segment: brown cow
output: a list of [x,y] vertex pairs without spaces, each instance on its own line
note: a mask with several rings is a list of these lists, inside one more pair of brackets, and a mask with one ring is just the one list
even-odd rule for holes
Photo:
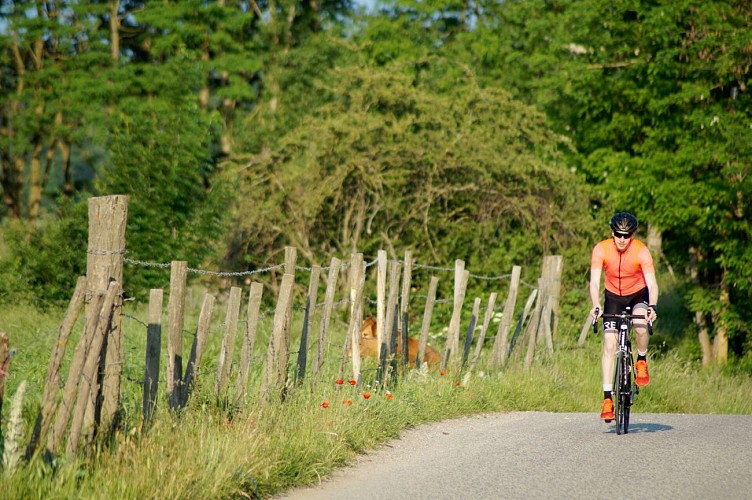
[[[369,357],[378,360],[379,347],[378,345],[376,327],[376,317],[370,316],[363,320],[361,332],[361,345],[360,350],[361,358]],[[436,368],[440,365],[441,358],[440,354],[433,348],[429,345],[426,345],[424,361],[428,364],[428,368]],[[414,367],[419,348],[419,341],[408,336],[408,357],[410,366]],[[398,336],[397,359],[402,360],[402,335],[398,330]]]

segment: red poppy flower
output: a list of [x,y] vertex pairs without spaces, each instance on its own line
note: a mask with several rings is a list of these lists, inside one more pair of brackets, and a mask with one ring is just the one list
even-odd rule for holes
[[326,409],[327,408],[329,407],[329,402],[327,401],[325,401],[321,403],[321,407]]
[[459,387],[460,386],[460,382],[458,381],[454,384]]
[[344,404],[350,406],[348,405],[352,405],[353,401],[349,399],[348,400],[344,400],[343,402]]
[[351,386],[355,386],[357,382],[356,380],[350,380],[348,381]]
[[440,376],[444,376],[445,375],[445,371],[443,370],[440,371]]
[[341,385],[345,382],[341,379],[337,379],[336,382],[337,385]]
[[365,399],[369,399],[371,396],[371,394],[367,392],[366,392],[362,394]]
[[392,400],[393,398],[393,397],[392,393],[386,393],[386,395],[385,395],[387,400]]

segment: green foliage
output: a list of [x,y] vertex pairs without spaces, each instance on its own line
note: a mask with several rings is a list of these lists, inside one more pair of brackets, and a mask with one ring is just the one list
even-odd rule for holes
[[547,130],[545,118],[500,90],[479,88],[470,74],[446,71],[452,64],[439,60],[426,60],[411,64],[399,64],[387,68],[349,67],[336,70],[321,92],[334,98],[283,138],[278,149],[256,164],[248,164],[241,174],[242,201],[237,216],[239,248],[252,246],[260,255],[270,255],[284,243],[296,246],[309,259],[325,259],[332,254],[345,255],[355,248],[371,256],[380,248],[411,248],[423,263],[444,263],[463,257],[471,268],[475,262],[510,268],[514,264],[529,264],[544,252],[559,250],[576,239],[580,225],[575,214],[582,209],[575,179],[562,163],[560,150],[568,148],[566,141]]
[[[228,190],[221,182],[215,184],[211,181],[214,168],[208,151],[213,126],[192,102],[155,99],[149,100],[147,108],[133,100],[115,120],[110,148],[112,165],[102,175],[97,187],[100,192],[126,194],[130,197],[127,236],[128,257],[148,261],[187,260],[194,266],[212,259],[216,240],[226,229],[224,216],[230,203]],[[165,285],[155,280],[163,275],[148,268],[128,275],[125,286],[129,294],[145,294],[149,286]]]
[[42,308],[46,308],[50,303],[63,304],[69,300],[77,276],[86,274],[87,222],[86,204],[64,203],[58,215],[47,217],[38,226],[18,221],[6,223],[3,232],[8,254],[2,260],[3,264],[0,268],[0,303],[16,303],[20,301],[29,301]]

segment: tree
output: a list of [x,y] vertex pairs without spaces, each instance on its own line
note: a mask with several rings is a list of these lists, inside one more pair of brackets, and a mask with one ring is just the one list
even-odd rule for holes
[[484,267],[508,269],[514,264],[523,264],[544,253],[562,248],[575,239],[581,228],[575,215],[583,207],[576,179],[562,164],[560,150],[568,148],[566,141],[549,130],[544,116],[501,90],[480,88],[469,71],[456,78],[445,60],[427,60],[392,65],[382,69],[356,66],[336,69],[325,81],[336,83],[316,91],[332,97],[330,102],[307,117],[280,141],[279,147],[254,163],[236,164],[242,195],[236,218],[235,260],[245,259],[250,266],[260,266],[285,244],[295,245],[309,261],[320,261],[331,255],[347,255],[354,249],[373,255],[379,247],[389,249],[394,257],[400,248],[411,248],[422,262],[445,263],[461,256]]

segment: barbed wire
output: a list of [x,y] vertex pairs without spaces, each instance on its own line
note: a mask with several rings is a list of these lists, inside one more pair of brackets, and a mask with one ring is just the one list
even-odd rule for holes
[[[216,271],[194,268],[187,268],[187,272],[195,274],[222,277],[241,277],[264,273],[279,269],[284,268],[286,264],[278,264],[259,269],[244,271]],[[146,261],[128,258],[124,258],[124,262],[133,265],[141,267],[167,269],[171,267],[171,263],[166,263]],[[484,281],[498,281],[510,278],[512,274],[507,274],[492,276],[488,276],[470,273],[468,277]],[[454,272],[456,268],[417,264],[413,264],[413,268],[445,272]],[[294,270],[301,271],[312,272],[314,267],[296,266]],[[346,261],[339,268],[344,271],[350,267],[352,261]],[[365,264],[366,269],[378,263],[378,259],[374,259]],[[386,261],[390,263],[405,264],[405,261],[393,259]],[[532,289],[536,287],[521,280],[520,283]],[[330,270],[332,266],[323,266],[319,268],[324,271]]]

